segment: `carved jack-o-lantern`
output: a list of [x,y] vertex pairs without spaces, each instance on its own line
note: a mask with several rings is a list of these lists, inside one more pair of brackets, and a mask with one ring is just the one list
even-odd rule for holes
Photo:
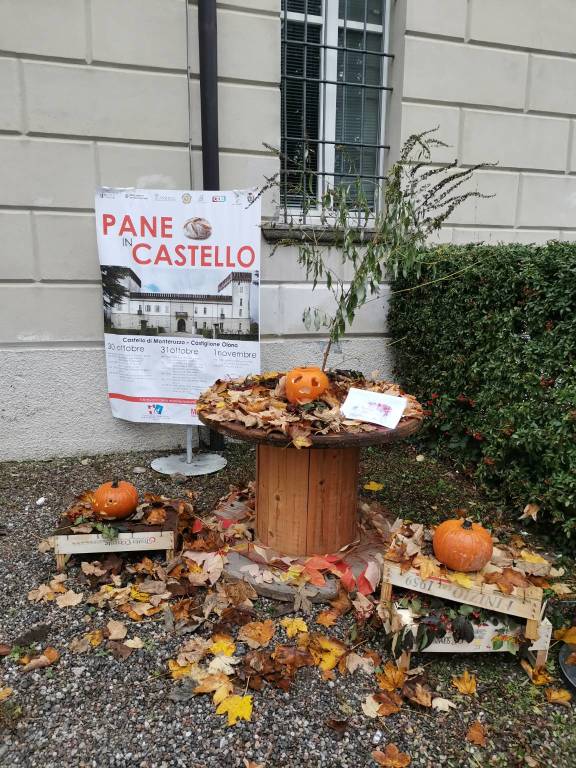
[[286,396],[289,402],[296,404],[303,404],[311,402],[315,400],[326,391],[329,385],[329,380],[325,373],[318,367],[300,367],[292,370],[287,373],[285,386],[286,390]]

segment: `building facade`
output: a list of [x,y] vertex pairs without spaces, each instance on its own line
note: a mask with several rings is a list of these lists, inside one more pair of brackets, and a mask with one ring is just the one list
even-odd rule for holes
[[[458,210],[438,239],[451,242],[489,241],[542,242],[550,238],[573,239],[576,232],[576,2],[567,0],[288,0],[230,0],[218,5],[218,35],[220,175],[222,189],[261,186],[279,170],[280,160],[268,147],[283,148],[291,163],[284,176],[308,185],[341,179],[360,165],[364,176],[379,179],[397,156],[403,138],[413,131],[436,127],[450,147],[437,152],[435,163],[493,161],[499,166],[478,174],[478,189],[496,197],[470,200]],[[0,385],[1,459],[15,459],[174,446],[182,442],[183,429],[125,423],[111,417],[106,397],[101,288],[93,215],[95,186],[193,189],[202,187],[196,5],[182,0],[1,0],[0,7]],[[330,312],[330,294],[322,284],[313,292],[293,248],[279,248],[262,238],[261,332],[264,367],[276,369],[320,360],[324,331],[304,328],[301,315],[310,304]],[[389,340],[386,327],[387,286],[383,284],[380,300],[363,307],[348,337],[334,353],[332,364],[390,374]],[[298,206],[298,191],[272,188],[263,197],[264,228]],[[133,296],[151,322],[172,320],[172,301]],[[189,308],[173,311],[186,326],[197,313]],[[219,315],[226,302],[204,303]],[[334,249],[333,269],[342,269]],[[188,15],[190,48],[185,50]]]
[[257,324],[251,320],[251,289],[253,274],[248,272],[232,272],[218,284],[218,294],[185,294],[154,292],[143,292],[140,278],[130,269],[128,274],[120,278],[125,290],[124,296],[105,311],[105,327],[107,332],[118,333],[136,331],[146,334],[173,336],[206,336],[213,337],[258,335]]

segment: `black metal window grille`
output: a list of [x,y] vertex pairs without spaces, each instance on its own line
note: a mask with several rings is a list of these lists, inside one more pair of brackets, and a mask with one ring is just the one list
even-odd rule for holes
[[358,183],[373,210],[378,208],[380,182],[384,178],[385,152],[389,148],[384,139],[385,113],[388,92],[392,91],[388,84],[388,0],[282,0],[282,86],[281,200],[285,221],[296,212],[303,221],[314,216],[319,198],[328,187],[348,183],[353,191]]

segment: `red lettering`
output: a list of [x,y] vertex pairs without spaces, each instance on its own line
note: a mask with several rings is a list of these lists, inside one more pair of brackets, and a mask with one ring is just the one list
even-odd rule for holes
[[172,266],[172,261],[166,245],[162,244],[159,248],[154,264],[156,265],[161,262],[165,262],[169,265]]
[[199,246],[197,245],[189,245],[188,248],[190,255],[190,265],[194,267],[195,265],[196,267],[196,254]]
[[207,245],[203,245],[205,246],[201,246],[201,267],[207,267],[211,266],[210,260],[211,250],[211,246]]
[[161,233],[161,237],[166,238],[172,238],[172,228],[173,222],[172,217],[161,217],[160,220]]
[[130,216],[126,214],[123,219],[118,232],[118,235],[122,235],[126,233],[132,234],[135,237],[137,233]]
[[[251,246],[246,245],[241,248],[238,252],[237,256],[237,260],[239,265],[245,268],[249,268],[253,264],[255,260],[255,255],[254,251]],[[248,260],[245,262],[242,257],[244,251],[249,252]]]
[[146,229],[148,229],[149,234],[154,237],[156,237],[157,225],[156,217],[154,215],[152,218],[152,223],[150,223],[146,217],[142,216],[140,218],[140,233],[141,237],[146,237]]
[[110,214],[103,214],[103,234],[106,235],[108,234],[108,228],[112,226],[116,223],[116,219],[114,215]]
[[141,265],[147,265],[151,263],[151,258],[145,259],[140,259],[138,256],[138,251],[142,248],[149,251],[151,246],[145,243],[137,243],[132,249],[132,256],[134,260],[137,263]]
[[183,253],[185,246],[181,244],[175,245],[175,252],[177,257],[174,261],[174,266],[186,266],[186,257],[184,253]]
[[231,261],[230,254],[231,248],[230,246],[226,246],[226,266],[231,268],[235,268],[235,264],[232,259]]
[[215,255],[214,262],[214,267],[223,267],[224,263],[219,260],[219,246],[217,245],[215,246],[214,247],[214,257]]

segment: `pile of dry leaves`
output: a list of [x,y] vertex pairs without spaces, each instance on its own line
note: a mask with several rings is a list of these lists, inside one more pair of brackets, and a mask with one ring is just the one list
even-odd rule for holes
[[372,424],[345,418],[339,410],[351,387],[404,397],[408,400],[401,422],[420,421],[423,416],[422,408],[415,398],[407,394],[396,384],[387,381],[366,379],[360,372],[335,370],[328,372],[330,387],[313,402],[302,405],[288,403],[285,391],[285,375],[277,372],[271,372],[235,380],[219,380],[201,395],[198,405],[198,411],[211,422],[224,422],[240,424],[245,427],[262,430],[267,434],[278,433],[289,438],[297,448],[307,447],[312,444],[309,436],[343,432],[350,433],[369,432],[383,429]]
[[[251,516],[254,504],[252,487],[231,489],[211,516],[200,518],[195,513],[192,493],[185,500],[148,496],[138,513],[144,519],[160,519],[176,512],[182,544],[177,556],[168,564],[147,556],[135,561],[111,554],[97,561],[82,561],[72,590],[64,573],[28,593],[29,601],[52,603],[63,610],[84,605],[89,612],[94,605],[105,612],[103,620],[71,641],[67,649],[45,648],[17,659],[25,672],[57,663],[61,653],[83,654],[106,651],[121,661],[145,648],[145,641],[138,636],[139,624],[151,618],[164,624],[167,637],[181,637],[180,649],[165,657],[165,673],[173,682],[169,698],[181,702],[200,695],[211,696],[216,714],[225,717],[229,725],[251,718],[256,695],[268,685],[288,692],[298,674],[305,668],[317,669],[324,681],[340,675],[357,675],[367,693],[361,708],[366,717],[383,720],[405,707],[418,707],[445,717],[458,705],[452,698],[477,695],[475,676],[467,672],[453,679],[454,694],[450,699],[436,692],[423,667],[403,671],[383,656],[383,640],[390,627],[390,607],[372,594],[379,583],[381,562],[371,562],[361,571],[351,569],[346,553],[297,559],[272,555],[251,543]],[[388,523],[377,507],[368,510],[377,521],[383,556],[407,568],[417,569],[423,578],[469,579],[506,592],[517,589],[516,581],[563,591],[552,579],[561,573],[518,538],[496,547],[492,565],[480,574],[450,574],[432,557],[429,544],[432,532],[405,520]],[[295,604],[276,616],[263,618],[256,612],[254,583],[256,570],[262,579],[275,579],[295,586]],[[222,569],[231,550],[246,550],[247,542],[265,562],[246,566],[246,580],[226,580]],[[340,592],[327,609],[315,614],[309,599],[314,588],[323,583],[328,573],[340,578]],[[371,755],[382,766],[408,766],[411,758],[391,743]],[[465,738],[478,746],[485,746],[489,737],[486,724],[478,721],[471,724]],[[549,686],[545,695],[550,704],[570,705],[570,692]],[[348,718],[326,720],[326,726],[342,734],[360,713],[351,713]],[[550,685],[551,679],[546,670],[527,669],[534,685]],[[574,628],[563,630],[565,643],[573,639]],[[0,700],[11,696],[13,690],[0,687]],[[9,645],[0,646],[2,656],[14,653]],[[340,623],[338,637],[325,633]],[[340,620],[347,614],[344,632]],[[364,510],[365,521],[371,516]]]

